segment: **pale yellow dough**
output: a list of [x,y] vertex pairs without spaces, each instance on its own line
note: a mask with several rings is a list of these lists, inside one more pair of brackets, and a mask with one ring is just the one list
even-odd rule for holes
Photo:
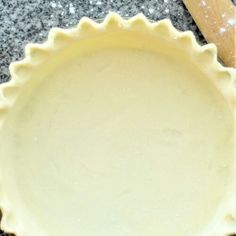
[[49,56],[47,62],[38,67],[32,77],[22,89],[0,132],[0,170],[6,195],[14,211],[15,221],[27,228],[28,236],[172,236],[196,236],[209,235],[215,228],[214,222],[222,222],[224,215],[218,218],[229,195],[235,158],[234,147],[234,116],[232,108],[203,70],[190,57],[188,52],[168,41],[149,35],[120,29],[110,33],[105,33],[87,40],[72,43],[56,53]]

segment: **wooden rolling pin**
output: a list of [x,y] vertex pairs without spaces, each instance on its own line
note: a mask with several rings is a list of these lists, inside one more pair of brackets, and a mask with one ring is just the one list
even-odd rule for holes
[[226,66],[235,67],[236,69],[236,8],[231,0],[183,0],[185,4],[195,21],[201,31],[206,39],[210,43],[215,43],[218,49],[218,54],[222,61],[224,62]]

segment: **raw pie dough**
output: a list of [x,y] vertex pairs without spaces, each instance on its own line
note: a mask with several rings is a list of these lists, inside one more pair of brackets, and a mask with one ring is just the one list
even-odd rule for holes
[[[232,74],[225,68],[215,69],[209,60],[209,51],[196,53],[198,45],[194,41],[189,44],[192,36],[177,32],[179,39],[168,35],[167,29],[175,30],[165,21],[153,24],[147,22],[142,15],[127,21],[123,20],[118,16],[112,14],[100,25],[84,19],[78,29],[54,32],[51,44],[48,48],[32,45],[27,60],[13,68],[13,82],[2,89],[4,98],[11,102],[17,92],[17,100],[8,111],[0,132],[0,168],[2,192],[3,228],[20,236],[154,236],[161,235],[190,236],[208,235],[228,229],[233,230],[235,225],[234,212],[235,208],[232,204],[232,194],[235,189],[234,181],[235,175],[235,120],[233,102],[225,96],[230,93]],[[219,89],[225,85],[226,92]],[[8,109],[2,109],[0,116]],[[222,83],[219,87],[216,82]]]

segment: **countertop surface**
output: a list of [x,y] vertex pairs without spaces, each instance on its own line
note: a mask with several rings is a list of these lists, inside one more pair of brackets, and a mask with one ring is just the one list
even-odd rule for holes
[[[123,16],[132,16],[140,12],[144,13],[149,19],[156,20],[166,18],[170,18],[175,27],[181,30],[192,30],[200,43],[205,43],[205,41],[198,29],[189,13],[184,6],[182,0],[73,0],[71,1],[65,0],[0,0],[0,83],[10,79],[8,68],[10,63],[24,57],[24,47],[29,42],[41,42],[45,40],[50,28],[57,26],[64,28],[67,28],[76,25],[81,17],[86,16],[96,19],[102,19],[109,11],[113,11],[117,12]],[[7,235],[0,231],[0,236],[5,236]]]
[[73,0],[71,1],[65,0],[0,0],[0,83],[9,80],[9,73],[8,68],[10,63],[16,60],[23,58],[25,45],[29,42],[41,42],[45,40],[50,28],[57,26],[58,27],[67,28],[76,25],[81,17],[86,16],[96,19],[101,19],[110,11],[115,11],[124,16],[132,16],[140,12],[144,13],[149,19],[156,20],[166,18],[170,18],[174,25],[181,30],[190,30],[194,32],[200,42],[204,44],[204,40],[202,36],[189,13],[184,6],[182,0]]

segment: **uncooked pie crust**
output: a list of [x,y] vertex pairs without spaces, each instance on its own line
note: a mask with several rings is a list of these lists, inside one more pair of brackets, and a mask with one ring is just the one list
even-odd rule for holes
[[10,82],[0,85],[0,204],[3,215],[1,226],[3,230],[14,233],[18,236],[136,236],[179,235],[183,236],[224,235],[236,232],[235,182],[236,178],[235,135],[235,69],[222,67],[217,61],[217,54],[215,46],[210,44],[203,46],[198,45],[192,33],[177,31],[167,19],[152,24],[141,14],[127,20],[114,13],[110,13],[101,24],[84,17],[77,27],[65,30],[59,29],[51,29],[47,42],[40,44],[31,44],[27,46],[25,59],[10,65],[12,78]]

